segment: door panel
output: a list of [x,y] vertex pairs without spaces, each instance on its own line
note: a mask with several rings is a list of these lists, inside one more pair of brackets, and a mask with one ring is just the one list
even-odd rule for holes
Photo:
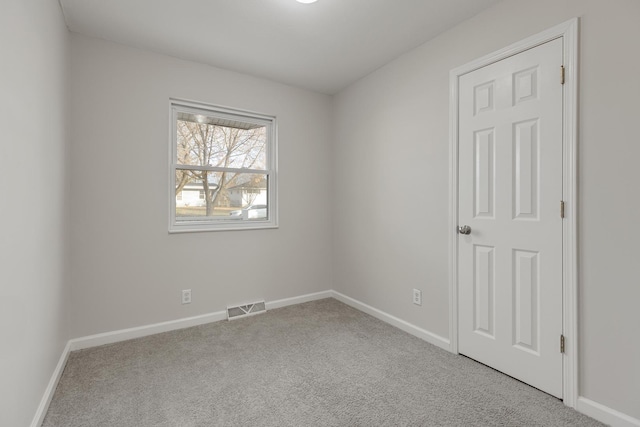
[[475,272],[474,277],[474,309],[475,313],[474,320],[474,331],[485,335],[494,339],[494,326],[495,322],[494,301],[494,290],[495,286],[494,277],[494,247],[474,245],[475,257],[474,268]]
[[474,187],[475,211],[475,217],[480,217],[493,218],[495,206],[494,205],[494,196],[493,192],[494,188],[495,173],[494,166],[494,129],[487,129],[475,132],[475,159],[474,166],[476,170],[474,175],[475,183]]
[[459,81],[459,225],[470,225],[471,235],[459,235],[458,255],[459,301],[459,352],[562,398],[562,359],[559,342],[562,331],[562,220],[559,215],[562,196],[562,86],[560,80],[560,69],[562,62],[562,41],[557,39],[462,76]]

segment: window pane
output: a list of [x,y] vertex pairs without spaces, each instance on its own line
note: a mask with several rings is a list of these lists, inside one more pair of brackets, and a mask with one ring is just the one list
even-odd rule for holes
[[209,220],[231,221],[268,220],[268,174],[258,174],[183,170],[177,169],[176,174],[176,221],[181,222]]
[[232,168],[266,169],[267,130],[266,126],[230,120],[225,120],[209,116],[184,113],[178,113],[176,125],[177,133],[177,163],[184,165],[206,166]]

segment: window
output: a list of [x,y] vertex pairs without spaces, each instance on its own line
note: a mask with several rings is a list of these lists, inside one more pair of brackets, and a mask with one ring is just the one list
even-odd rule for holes
[[277,227],[276,182],[276,125],[274,117],[259,114],[189,102],[172,100],[171,105],[171,120],[170,217],[169,232],[180,232],[266,228]]

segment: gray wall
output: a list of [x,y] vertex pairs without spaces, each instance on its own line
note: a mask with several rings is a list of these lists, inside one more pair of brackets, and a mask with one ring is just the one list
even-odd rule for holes
[[[633,132],[638,110],[640,63],[637,53],[639,3],[635,0],[511,0],[503,2],[403,56],[331,98],[271,82],[75,35],[69,39],[57,2],[41,0],[8,1],[0,15],[0,81],[4,101],[0,105],[0,192],[10,201],[0,209],[4,229],[0,245],[0,341],[0,425],[28,425],[68,338],[219,311],[227,305],[257,298],[272,300],[333,288],[441,336],[448,335],[447,229],[448,225],[448,70],[575,16],[582,17],[579,163],[581,395],[640,419],[640,342],[636,339],[640,316],[635,308],[640,297],[635,263],[640,232],[627,229],[637,219],[640,146]],[[171,95],[278,115],[280,130],[280,229],[272,230],[168,235],[167,230],[168,200],[168,100]],[[410,290],[415,287],[423,289],[423,307],[412,306]],[[193,304],[182,306],[179,301],[181,288],[193,289]]]
[[[640,419],[640,342],[638,338],[640,289],[637,268],[639,231],[628,228],[637,222],[640,209],[638,192],[640,147],[635,131],[639,110],[636,102],[640,97],[640,59],[638,53],[640,2],[633,0],[555,0],[529,1],[509,0],[495,6],[394,61],[339,93],[334,100],[334,288],[344,293],[441,336],[448,337],[448,144],[449,70],[576,16],[581,17],[580,135],[579,150],[580,395]],[[411,288],[423,289],[423,307],[411,304]]]
[[65,216],[66,162],[69,45],[68,35],[58,3],[50,0],[3,0],[0,16],[0,91],[2,98],[0,105],[0,193],[3,201],[0,210],[2,233],[0,240],[0,358],[0,426],[24,426],[30,423],[69,336],[67,332],[68,292],[65,279]]
[[[263,298],[268,301],[331,289],[330,252],[330,218],[326,208],[330,198],[330,97],[256,78],[72,34],[72,123],[70,204],[72,225],[71,232],[72,336],[77,337],[224,310],[226,306]],[[176,97],[276,115],[279,128],[279,186],[280,228],[270,230],[168,234],[169,138],[169,97]],[[192,289],[193,304],[180,305],[180,290]]]

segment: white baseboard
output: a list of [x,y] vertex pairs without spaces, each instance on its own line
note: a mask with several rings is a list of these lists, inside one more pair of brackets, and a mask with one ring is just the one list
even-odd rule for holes
[[[406,332],[444,349],[450,351],[450,340],[420,328],[405,321],[336,291],[331,291],[334,298],[354,308],[371,315]],[[599,421],[612,427],[640,427],[640,420],[632,417],[589,399],[580,396],[577,400],[576,410]]]
[[640,427],[640,419],[637,419],[584,397],[578,397],[577,401],[576,410],[605,424],[615,427]]
[[68,341],[56,366],[39,405],[30,426],[33,427],[41,427],[57,386],[65,367],[71,350],[69,342]]
[[[31,424],[31,427],[40,427],[43,421],[67,362],[70,352],[93,347],[161,333],[223,320],[227,318],[226,310],[212,313],[153,324],[87,336],[69,340],[64,349],[43,396]],[[265,303],[266,308],[270,310],[292,305],[332,297],[332,291],[321,292],[277,300]]]
[[332,297],[333,295],[332,291],[329,290],[295,297],[282,299],[269,302],[266,302],[265,305],[267,310],[271,310],[287,306],[318,300]]
[[[226,310],[207,314],[148,325],[93,335],[69,340],[62,353],[31,424],[31,427],[40,427],[43,421],[71,351],[93,347],[200,325],[226,319]],[[277,300],[265,303],[267,310],[271,310],[291,305],[332,297],[356,309],[379,319],[408,333],[446,350],[450,350],[450,343],[448,339],[423,329],[341,293],[333,290]],[[576,408],[580,412],[613,427],[640,427],[640,420],[583,397],[578,397]]]
[[212,313],[169,321],[103,333],[72,339],[69,341],[72,351],[84,349],[128,340],[170,331],[191,327],[227,319],[226,311],[219,311]]
[[[97,346],[119,342],[127,340],[205,324],[227,319],[227,314],[225,310],[192,317],[179,319],[148,325],[109,332],[78,338],[70,340],[71,351],[89,348]],[[265,303],[266,309],[269,310],[310,301],[331,297],[331,291],[325,291],[289,298],[277,300]]]
[[366,313],[421,339],[429,343],[444,349],[450,351],[450,340],[421,328],[380,310],[336,291],[332,291],[332,296],[336,299],[354,308]]

